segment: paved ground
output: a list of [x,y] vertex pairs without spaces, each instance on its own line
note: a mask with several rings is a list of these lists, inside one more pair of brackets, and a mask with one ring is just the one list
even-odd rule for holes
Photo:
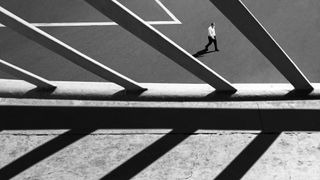
[[[176,134],[166,135],[167,131],[129,131],[123,130],[119,131],[99,130],[83,138],[82,135],[76,134],[65,136],[56,143],[60,144],[73,138],[81,139],[34,165],[32,161],[37,160],[42,151],[30,151],[66,132],[62,131],[23,131],[4,131],[0,133],[1,150],[0,148],[1,158],[0,167],[13,162],[10,166],[0,170],[1,173],[8,172],[19,172],[20,168],[31,163],[31,167],[14,178],[15,180],[22,179],[38,180],[43,179],[66,179],[93,180],[105,177],[111,179],[111,175],[117,179],[128,177],[145,180],[154,179],[158,180],[169,179],[181,180],[181,179],[204,180],[214,179],[220,174],[227,175],[228,179],[237,179],[243,175],[242,179],[249,180],[259,179],[266,180],[297,180],[306,179],[315,180],[320,178],[319,170],[320,156],[319,133],[291,132],[282,133],[265,153],[247,173],[239,175],[240,167],[246,168],[249,161],[238,161],[238,167],[226,168],[252,140],[258,136],[258,132],[204,131],[199,131],[193,134]],[[166,150],[170,145],[159,143],[152,147],[153,151],[137,155],[144,149],[163,137],[168,141],[176,141],[180,138],[188,138],[158,159],[152,159],[158,153],[154,148],[161,152]],[[44,149],[46,154],[59,145],[50,142]],[[32,160],[25,162],[19,158],[27,154]],[[156,161],[148,164],[149,159]],[[119,166],[126,163],[126,168]],[[247,154],[246,158],[250,159],[251,155]],[[270,134],[262,136],[276,136]],[[137,169],[139,174],[134,175]],[[260,151],[256,146],[255,151]],[[144,170],[144,164],[148,165]],[[137,158],[130,161],[132,157]]]
[[[230,22],[207,0],[177,0],[173,1],[160,0],[182,23],[173,25],[158,25],[154,26],[192,54],[202,49],[207,42],[207,26],[212,21],[216,21],[220,52],[213,52],[198,58],[203,62],[230,81],[236,83],[250,83],[254,82],[267,83],[287,82],[282,76]],[[41,27],[45,31],[108,66],[140,82],[192,82],[198,83],[202,82],[150,47],[118,26],[102,26],[100,27]],[[312,82],[317,82],[320,78],[318,67],[320,66],[318,45],[320,40],[319,25],[319,10],[320,2],[316,0],[289,0],[282,1],[274,0],[267,1],[259,0],[243,0],[247,6],[279,43],[288,54]],[[6,28],[0,28],[1,48],[0,57],[35,73],[52,80],[99,81],[103,80],[79,68],[60,57],[14,33]],[[53,1],[47,0],[1,0],[0,5],[31,22],[108,22],[109,20],[101,15],[87,4],[80,0],[72,0],[68,1],[58,0]],[[170,17],[155,1],[145,0],[121,0],[121,2],[144,19],[150,21],[171,21]],[[0,77],[9,77],[2,73]]]

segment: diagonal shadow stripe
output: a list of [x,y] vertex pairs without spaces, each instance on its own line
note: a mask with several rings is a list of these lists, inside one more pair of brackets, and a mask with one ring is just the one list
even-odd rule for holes
[[97,129],[81,129],[83,130],[76,129],[72,129],[67,132],[51,140],[40,146],[28,153],[19,158],[11,163],[0,169],[0,179],[10,179],[41,161],[53,154],[57,152],[67,146],[88,135]]
[[237,179],[241,179],[246,173],[254,164],[266,151],[279,136],[282,132],[272,133],[260,132],[254,139],[233,161],[214,179],[217,180],[222,180]]
[[[128,160],[112,171],[101,179],[106,180],[116,179],[119,180],[126,180],[132,178],[144,169],[150,165],[162,156],[184,140],[198,129],[174,129],[170,132],[149,146]],[[183,134],[180,133],[183,132]]]

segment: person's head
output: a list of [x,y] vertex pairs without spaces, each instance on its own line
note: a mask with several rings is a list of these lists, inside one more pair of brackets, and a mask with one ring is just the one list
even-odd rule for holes
[[211,23],[212,28],[214,25],[214,23]]

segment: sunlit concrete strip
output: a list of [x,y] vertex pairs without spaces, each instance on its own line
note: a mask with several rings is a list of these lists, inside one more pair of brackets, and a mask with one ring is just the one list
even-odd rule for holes
[[51,82],[43,78],[29,72],[14,65],[4,61],[0,59],[0,70],[5,72],[13,76],[26,81],[38,87],[38,88],[49,89],[53,89],[57,87]]
[[[29,23],[37,27],[74,27],[101,26],[114,26],[118,25],[117,23],[113,22],[57,22],[55,23],[52,22],[48,23]],[[147,21],[145,22],[151,25],[175,25],[182,24],[180,20],[159,0],[155,0],[155,1],[168,15],[172,20],[170,21]],[[6,27],[2,24],[0,24],[0,27]]]
[[[16,80],[0,79],[0,97],[7,98],[17,98],[21,99],[25,98],[30,99],[50,99],[73,100],[100,100],[107,101],[111,100],[128,102],[131,101],[149,101],[163,103],[164,108],[167,102],[179,101],[187,103],[190,102],[203,102],[204,106],[208,102],[220,102],[227,105],[235,101],[241,101],[244,108],[249,106],[244,101],[253,101],[298,100],[320,100],[320,83],[311,83],[316,89],[310,93],[295,91],[293,87],[289,83],[283,84],[233,84],[239,90],[234,94],[212,92],[212,87],[207,84],[185,84],[163,83],[142,83],[140,84],[148,90],[140,93],[129,93],[125,91],[119,86],[113,83],[105,82],[86,82],[64,81],[50,81],[58,87],[49,93],[35,90],[33,85],[20,80]],[[200,107],[203,105],[195,103],[195,105]]]
[[[40,27],[83,27],[100,26],[117,26],[118,24],[114,22],[59,22],[55,23],[29,23],[32,24],[33,26]],[[145,22],[151,25],[172,25],[181,24],[181,22],[173,21],[147,21]],[[5,27],[4,25],[0,24],[0,27]]]
[[138,83],[111,69],[78,51],[50,35],[25,21],[12,13],[1,7],[0,8],[0,22],[13,30],[34,41],[45,47],[50,50],[62,56],[85,69],[105,79],[113,82],[123,87],[128,90],[135,91],[140,91],[145,89],[138,84]]
[[222,77],[205,65],[199,61],[186,51],[164,35],[160,32],[148,24],[143,20],[124,6],[118,2],[114,0],[86,0],[86,2],[90,4],[95,8],[108,17],[133,34],[160,52],[165,55],[184,68],[202,80],[209,84],[213,87],[218,91],[226,91],[235,92],[236,90],[231,84]]
[[301,90],[312,90],[313,88],[308,80],[285,52],[261,24],[247,8],[240,0],[209,0],[240,30],[262,53],[262,54],[270,60],[270,61],[284,76],[296,89]]
[[156,4],[157,2],[159,6],[173,19],[173,21],[179,24],[182,24],[176,16],[169,10],[168,9],[168,8],[164,6],[160,0],[155,0]]
[[[166,99],[159,101],[131,101],[129,97],[125,100],[110,100],[102,99],[99,101],[95,100],[61,99],[31,98],[21,98],[21,96],[14,98],[0,98],[0,114],[8,118],[4,118],[1,122],[1,128],[8,130],[21,129],[25,130],[44,129],[71,129],[75,128],[120,129],[188,129],[191,127],[196,129],[213,130],[262,130],[266,132],[297,131],[319,131],[320,129],[318,118],[320,114],[320,99],[306,100],[288,100],[266,101],[259,100],[231,101],[194,101],[190,100],[180,101],[166,101]],[[26,95],[44,93],[31,90]],[[28,123],[23,123],[27,117]]]

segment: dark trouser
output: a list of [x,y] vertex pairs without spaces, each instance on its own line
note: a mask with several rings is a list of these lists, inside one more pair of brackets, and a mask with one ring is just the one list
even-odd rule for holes
[[205,47],[208,51],[208,48],[213,42],[215,47],[216,52],[218,49],[217,45],[217,41],[216,38],[211,38],[213,37],[209,36],[208,37],[209,42],[208,43]]

